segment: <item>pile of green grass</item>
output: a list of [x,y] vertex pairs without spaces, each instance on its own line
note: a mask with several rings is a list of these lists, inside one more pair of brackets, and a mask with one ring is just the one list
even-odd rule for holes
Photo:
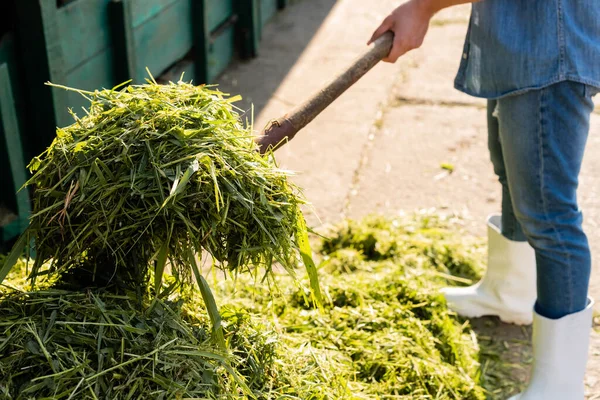
[[[62,398],[77,399],[148,399],[219,396],[228,394],[231,399],[244,388],[243,373],[253,371],[248,367],[258,351],[266,363],[274,347],[267,343],[268,333],[249,330],[245,324],[230,324],[225,337],[229,341],[234,355],[221,352],[212,342],[207,321],[201,318],[191,317],[182,312],[182,302],[155,300],[149,303],[139,303],[135,296],[71,292],[48,289],[29,293],[8,292],[0,296],[1,329],[4,335],[0,343],[1,362],[0,367],[0,397],[20,399]],[[268,374],[269,364],[255,366],[264,369],[259,375]],[[243,334],[244,342],[234,339]]]
[[307,388],[298,398],[410,399],[485,399],[485,391],[480,382],[478,341],[469,325],[448,311],[438,288],[452,282],[466,284],[478,278],[484,253],[479,241],[468,241],[452,233],[445,221],[432,216],[424,216],[415,220],[372,218],[359,222],[347,221],[326,234],[327,239],[321,240],[320,282],[323,295],[323,308],[317,307],[304,290],[296,288],[289,279],[282,277],[279,283],[280,296],[275,299],[265,291],[243,283],[238,285],[239,291],[232,290],[230,283],[222,282],[216,296],[226,297],[224,302],[237,305],[257,314],[269,309],[269,317],[274,320],[286,353],[313,357],[310,362],[291,368],[299,381],[298,386]]
[[[33,191],[33,211],[30,225],[15,247],[13,254],[18,255],[32,239],[35,244],[36,258],[31,277],[35,280],[44,264],[50,262],[43,274],[65,275],[63,279],[86,287],[91,285],[102,287],[116,284],[129,289],[145,287],[152,269],[158,289],[166,265],[179,282],[189,281],[194,254],[208,253],[220,268],[236,273],[260,270],[268,273],[275,262],[293,273],[301,254],[310,268],[310,251],[307,247],[307,233],[300,207],[305,202],[298,189],[288,180],[289,172],[278,168],[272,155],[260,156],[249,128],[244,127],[232,103],[237,100],[207,86],[195,86],[183,82],[159,85],[152,81],[145,85],[128,86],[122,90],[77,91],[90,100],[89,111],[70,126],[58,129],[56,138],[48,149],[29,164],[33,175],[27,184]],[[0,282],[17,259],[12,256],[0,272]]]
[[[319,239],[320,259],[319,277],[324,294],[321,308],[289,275],[276,275],[272,288],[259,285],[248,276],[211,282],[221,310],[222,325],[229,352],[222,351],[215,343],[201,295],[189,291],[139,303],[138,296],[127,297],[93,291],[85,293],[59,292],[50,289],[36,293],[18,293],[23,288],[25,271],[15,270],[6,281],[15,283],[0,296],[0,337],[9,338],[0,342],[1,376],[11,376],[12,387],[0,381],[0,392],[10,398],[41,398],[77,389],[77,398],[94,399],[109,393],[111,398],[315,399],[400,399],[433,400],[503,398],[507,393],[488,383],[499,385],[507,370],[488,348],[482,349],[470,325],[449,312],[437,290],[448,283],[464,285],[479,277],[485,250],[479,241],[454,233],[455,225],[429,214],[414,219],[392,219],[372,218],[359,222],[346,221]],[[19,397],[15,387],[38,377],[27,385],[29,392]]]
[[[276,358],[277,339],[269,324],[241,309],[225,308],[220,316],[225,346],[221,346],[215,334],[202,297],[192,291],[181,288],[166,298],[159,298],[147,293],[143,296],[134,291],[118,295],[102,289],[72,291],[55,289],[62,282],[46,278],[38,280],[36,290],[30,290],[26,261],[20,259],[0,288],[0,399],[174,399],[185,398],[234,399],[267,398],[276,378]],[[167,275],[163,287],[173,284],[174,278]]]

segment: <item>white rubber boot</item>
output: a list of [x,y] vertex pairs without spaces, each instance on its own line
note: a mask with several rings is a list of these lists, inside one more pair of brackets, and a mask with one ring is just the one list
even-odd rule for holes
[[535,313],[533,325],[533,352],[534,360],[530,383],[524,392],[511,398],[510,400],[584,400],[584,380],[589,348],[590,335],[592,327],[593,307],[594,302],[590,299],[586,309],[577,313],[568,315],[558,320],[550,320]]
[[507,239],[501,233],[501,218],[499,214],[488,217],[488,264],[486,272],[480,282],[470,287],[453,287],[441,289],[450,308],[463,317],[473,318],[485,316],[498,316],[503,322],[521,325],[530,325],[533,320],[533,307],[537,298],[536,285],[536,265],[534,249],[526,242],[518,242]]

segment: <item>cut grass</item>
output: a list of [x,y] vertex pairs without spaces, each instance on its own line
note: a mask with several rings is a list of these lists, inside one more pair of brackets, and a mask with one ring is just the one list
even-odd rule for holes
[[[154,287],[158,289],[167,264],[179,283],[190,281],[191,264],[189,253],[208,252],[220,268],[235,273],[261,270],[268,274],[275,261],[293,274],[300,258],[311,272],[310,249],[305,246],[306,228],[299,206],[305,203],[298,189],[288,180],[289,172],[278,168],[271,154],[260,156],[249,128],[244,128],[232,104],[240,97],[229,97],[210,87],[183,83],[160,85],[150,81],[145,85],[128,86],[123,89],[88,92],[75,90],[90,100],[89,112],[69,126],[57,129],[57,137],[45,152],[29,164],[33,175],[27,185],[34,189],[31,224],[0,272],[0,283],[25,246],[33,240],[37,257],[31,271],[32,281],[40,275],[42,264],[51,261],[44,273],[58,275],[74,287],[97,287],[118,286],[123,289],[138,289],[147,285],[150,270],[154,271]],[[312,280],[312,287],[318,294],[318,283]]]
[[[455,221],[425,214],[412,218],[389,219],[374,217],[359,221],[345,221],[324,234],[327,238],[320,242],[320,280],[323,293],[323,309],[319,310],[307,297],[307,292],[297,289],[287,277],[278,277],[279,296],[274,297],[266,291],[243,282],[222,281],[216,287],[217,296],[225,303],[247,309],[254,314],[261,314],[274,321],[285,354],[309,353],[315,355],[312,364],[324,374],[306,378],[323,386],[332,375],[334,384],[325,386],[329,391],[325,398],[372,399],[504,399],[520,390],[521,382],[515,379],[515,366],[505,357],[507,349],[517,346],[509,339],[497,340],[483,335],[479,341],[479,330],[473,330],[469,323],[448,311],[438,289],[447,285],[467,285],[479,279],[486,252],[482,240],[457,233]],[[309,393],[305,393],[299,398],[310,398]]]
[[149,399],[193,397],[200,398],[237,398],[239,393],[252,393],[245,382],[253,386],[260,386],[258,379],[269,376],[272,365],[269,360],[274,356],[274,347],[268,331],[256,331],[256,327],[233,315],[225,315],[228,322],[225,336],[233,353],[224,353],[212,343],[210,330],[204,315],[186,313],[182,301],[166,301],[155,299],[140,304],[137,296],[113,295],[101,292],[82,293],[47,289],[34,292],[7,292],[0,294],[0,330],[4,334],[0,344],[0,398],[29,399],[51,398],[56,399]]
[[[93,399],[92,389],[108,384],[106,377],[116,374],[122,379],[141,382],[133,398],[172,398],[196,395],[204,390],[201,398],[241,398],[278,399],[405,399],[425,400],[466,399],[504,399],[519,389],[512,376],[514,365],[507,364],[505,354],[514,344],[484,336],[447,310],[438,288],[449,283],[464,285],[479,278],[485,252],[482,242],[454,232],[454,222],[429,215],[421,215],[414,219],[402,218],[392,219],[372,218],[359,222],[346,221],[325,234],[326,239],[321,240],[319,277],[323,291],[322,308],[316,307],[307,290],[298,287],[298,282],[289,276],[276,274],[269,289],[247,276],[210,282],[221,308],[223,327],[230,353],[224,354],[213,344],[201,295],[195,291],[172,295],[170,300],[148,298],[141,306],[134,297],[127,300],[106,293],[64,294],[60,296],[77,296],[77,302],[62,301],[59,306],[64,307],[51,328],[52,310],[47,304],[59,304],[56,300],[45,302],[43,293],[3,295],[0,308],[10,306],[13,311],[0,313],[0,337],[23,337],[0,343],[0,365],[6,366],[2,373],[32,377],[56,374],[43,351],[28,353],[27,342],[38,343],[33,333],[14,321],[27,321],[41,339],[50,337],[65,341],[70,336],[87,338],[71,346],[71,357],[80,363],[78,379],[99,385],[81,389],[81,398]],[[178,358],[186,346],[209,352],[192,360]],[[83,325],[56,324],[56,321],[82,321],[77,309],[88,309],[90,316]],[[189,378],[190,392],[177,392],[177,386],[165,383]],[[61,377],[69,376],[73,363],[59,363]],[[116,332],[127,338],[124,347],[117,341],[98,338],[115,337]],[[103,329],[91,323],[108,319],[112,325]],[[102,299],[105,311],[99,313],[95,299]],[[102,354],[113,354],[112,359],[104,355],[101,367],[97,362]],[[7,335],[6,320],[15,325]],[[78,381],[65,379],[73,390]],[[201,332],[193,338],[180,332]],[[15,303],[32,305],[17,310]],[[126,394],[114,385],[112,393]],[[158,386],[153,377],[157,375],[164,386]],[[54,352],[49,351],[51,359],[61,359]],[[121,362],[134,359],[123,369]],[[20,357],[10,357],[18,350]]]

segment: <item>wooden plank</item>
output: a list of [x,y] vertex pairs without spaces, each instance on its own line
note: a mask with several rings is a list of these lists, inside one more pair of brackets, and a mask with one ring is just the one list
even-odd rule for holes
[[185,58],[177,63],[162,75],[157,78],[157,82],[165,84],[169,82],[178,82],[181,78],[183,73],[183,81],[190,83],[197,84],[201,83],[199,79],[196,79],[196,68],[195,64],[194,59],[190,58]]
[[133,77],[136,68],[135,45],[134,47],[131,4],[131,0],[112,0],[110,7],[110,16],[111,30],[113,33],[113,41],[112,45],[113,51],[113,66],[116,83],[122,83],[128,81]]
[[278,5],[278,0],[260,0],[260,16],[261,26],[266,25],[271,18],[276,14],[279,8]]
[[[117,82],[113,60],[113,50],[111,32],[110,0],[78,0],[57,9],[56,18],[59,39],[61,46],[62,62],[59,81],[52,74],[51,81],[84,90],[92,90],[113,87]],[[57,126],[65,126],[70,124],[74,121],[67,109],[72,108],[80,117],[84,114],[82,107],[88,107],[88,102],[79,94],[58,89],[54,89],[54,99],[61,99],[55,102],[54,112]]]
[[[216,77],[233,58],[234,50],[234,39],[235,27],[225,27],[229,19],[233,17],[234,5],[233,0],[201,0],[192,2],[191,13],[193,22],[192,37],[194,45],[193,58],[189,58],[179,61],[161,76],[164,81],[178,81],[184,72],[184,81],[192,81],[197,84],[209,82]],[[213,38],[210,33],[219,27],[224,27],[223,34]]]
[[[14,99],[8,65],[4,63],[0,65],[0,119],[2,127],[4,146],[7,153],[3,155],[9,160],[9,171],[2,171],[2,173],[10,175],[13,185],[8,188],[3,188],[3,192],[7,190],[10,197],[14,196],[19,189],[26,181],[26,167],[23,155],[21,141],[19,124],[16,106]],[[18,214],[28,212],[28,201],[22,202],[17,201],[13,210]]]
[[[135,29],[149,20],[155,18],[160,18],[165,9],[177,3],[180,3],[182,0],[132,0],[131,2],[132,24]],[[194,0],[183,0],[185,2],[196,1]]]
[[45,24],[52,24],[53,18],[51,10],[44,8],[45,3],[35,0],[20,0],[15,3],[17,11],[17,25],[20,46],[17,50],[23,64],[22,72],[28,99],[28,108],[35,111],[35,118],[30,119],[31,127],[26,132],[25,149],[27,159],[35,156],[42,152],[49,144],[55,135],[56,122],[54,112],[52,90],[43,84],[51,79],[47,48],[47,40],[45,36]]
[[[111,88],[115,86],[115,77],[112,70],[113,65],[112,54],[109,50],[96,56],[72,71],[67,75],[65,84],[69,86],[86,90],[94,90],[98,89]],[[66,97],[65,102],[78,116],[82,117],[85,113],[81,108],[89,108],[89,101],[78,93],[69,91],[65,93]],[[69,113],[67,108],[62,110],[55,110],[60,119],[62,125],[69,125],[74,122],[72,117]]]
[[[74,81],[83,85],[78,87],[94,90],[101,76],[101,86],[113,86],[115,82],[111,53],[111,41],[110,18],[108,7],[110,0],[77,0],[57,8],[57,1],[24,0],[17,3],[24,58],[31,102],[30,107],[39,111],[41,115],[39,129],[35,129],[35,137],[30,138],[31,143],[35,143],[32,153],[37,154],[49,145],[55,134],[55,127],[69,124],[73,121],[67,111],[68,107],[79,106],[77,102],[71,103],[75,96],[63,90],[44,86],[45,81],[69,85]],[[93,66],[101,66],[103,70],[96,70]],[[104,61],[99,61],[99,57],[104,57]],[[85,72],[85,76],[80,75]]]
[[[42,16],[51,82],[73,86],[79,88],[91,90],[105,86],[112,87],[115,83],[111,54],[110,25],[108,5],[111,0],[77,0],[59,8],[51,1],[42,3]],[[56,126],[65,126],[72,123],[72,118],[68,112],[68,108],[78,109],[81,104],[81,96],[53,87],[52,92],[55,121]],[[94,69],[97,65],[102,69]]]
[[56,26],[64,63],[64,68],[69,71],[111,47],[111,34],[108,4],[111,0],[79,0],[57,9]]
[[[66,84],[72,87],[88,90],[111,88],[114,86],[114,75],[112,71],[113,59],[113,55],[109,48],[69,72],[66,78]],[[78,93],[77,96],[81,97]]]
[[195,84],[208,83],[218,83],[218,78],[227,67],[233,59],[235,55],[234,40],[235,42],[235,27],[231,26],[223,31],[218,37],[213,37],[208,45],[208,52],[206,58],[206,72],[209,78],[205,79],[198,75],[198,69],[194,59],[185,59],[179,62],[171,68],[161,77],[161,81],[166,82],[170,81],[177,82],[183,73],[185,82],[193,81]]
[[[17,220],[2,228],[0,240],[5,242],[19,235],[27,227],[30,210],[30,203],[27,190],[19,191],[27,180],[26,167],[21,140],[21,130],[19,125],[18,110],[13,93],[12,78],[7,61],[0,64],[0,132],[3,138],[0,148],[2,155],[2,177],[3,189],[0,197],[0,201],[11,208],[17,215]],[[8,163],[8,169],[4,165]]]
[[[67,69],[63,50],[63,41],[60,34],[56,3],[47,1],[45,2],[40,2],[41,8],[43,32],[45,44],[45,52],[47,56],[49,71],[49,77],[47,81],[60,84],[66,84]],[[52,96],[52,103],[46,106],[53,106],[54,119],[55,125],[61,126],[66,124],[69,121],[66,114],[59,112],[68,108],[67,98],[67,94],[62,90],[51,88]],[[44,139],[45,147],[49,145],[54,137],[55,131],[51,133],[47,131],[48,137]]]
[[162,10],[160,14],[133,29],[133,40],[135,48],[136,66],[133,76],[135,82],[143,82],[147,76],[146,66],[154,76],[159,76],[169,67],[182,58],[190,51],[193,45],[193,37],[191,11],[191,3],[187,0],[178,0]]
[[221,72],[222,68],[221,63],[232,58],[234,42],[231,36],[234,30],[227,30],[226,35],[229,39],[220,39],[221,42],[225,41],[231,45],[227,47],[227,51],[223,52],[221,43],[217,44],[218,56],[212,54],[210,49],[211,43],[209,33],[226,23],[233,14],[234,10],[234,0],[199,0],[195,1],[185,0],[151,0],[147,2],[140,0],[131,0],[131,26],[133,30],[133,49],[127,52],[129,56],[133,53],[135,67],[134,78],[137,82],[143,81],[147,76],[145,69],[147,66],[155,77],[164,73],[167,69],[185,56],[194,48],[195,59],[193,71],[187,71],[186,80],[194,78],[197,83],[205,82],[215,75],[215,71]]
[[260,18],[260,0],[236,0],[236,4],[235,4],[239,20],[237,28],[240,46],[240,56],[244,59],[256,57],[258,56],[258,52],[261,33]]
[[210,32],[214,31],[215,29],[229,18],[234,14],[234,0],[208,0],[206,3],[207,12],[208,16],[208,27]]
[[199,0],[192,3],[191,15],[195,22],[193,25],[194,57],[194,68],[192,76],[186,77],[186,80],[193,79],[196,84],[206,83],[209,78],[208,60],[209,56],[210,34],[207,7],[207,2],[210,0]]
[[214,39],[209,48],[208,67],[208,82],[213,83],[217,82],[217,77],[223,72],[233,59],[235,42],[234,28],[233,26],[224,31],[224,32]]

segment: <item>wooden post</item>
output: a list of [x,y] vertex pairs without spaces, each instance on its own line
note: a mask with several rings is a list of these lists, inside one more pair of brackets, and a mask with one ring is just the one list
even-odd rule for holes
[[197,83],[207,83],[209,79],[209,70],[208,65],[210,45],[210,34],[207,7],[207,0],[197,0],[192,2],[192,13],[194,22],[193,27],[193,38],[195,49],[194,75]]
[[131,0],[112,0],[110,7],[111,16],[110,20],[114,53],[113,63],[115,72],[115,77],[119,83],[134,79],[136,68],[135,47],[133,41],[133,33],[131,9]]
[[30,202],[27,190],[20,190],[27,179],[26,164],[22,144],[22,126],[19,120],[19,109],[17,105],[15,88],[19,81],[16,76],[15,71],[16,66],[12,36],[4,37],[0,45],[0,151],[2,159],[0,162],[2,166],[0,181],[3,187],[0,195],[0,199],[17,215],[17,219],[0,228],[0,243],[8,241],[21,234],[28,225],[28,217],[30,213]]
[[260,18],[260,0],[237,0],[236,5],[236,11],[239,16],[239,21],[237,29],[237,34],[241,58],[247,59],[257,57],[261,33]]
[[[55,97],[60,105],[61,99],[60,93],[53,93],[50,87],[44,86],[45,82],[53,80],[52,72],[60,78],[60,68],[56,63],[50,65],[47,50],[49,43],[56,40],[55,29],[56,25],[55,14],[56,2],[28,0],[15,1],[18,21],[17,27],[21,45],[19,51],[23,64],[23,74],[29,103],[32,113],[31,128],[27,136],[26,157],[30,158],[39,154],[50,144],[54,136],[57,122],[54,103]],[[60,59],[60,51],[55,41],[52,50]]]

